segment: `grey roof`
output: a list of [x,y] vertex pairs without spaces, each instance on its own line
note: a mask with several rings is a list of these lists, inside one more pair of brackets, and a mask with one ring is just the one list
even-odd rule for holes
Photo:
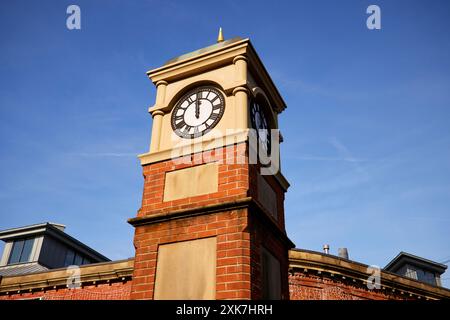
[[0,267],[0,276],[13,276],[18,275],[29,274],[49,270],[49,269],[37,263],[27,263],[25,264],[10,265],[8,266]]
[[91,259],[97,262],[104,261],[111,261],[109,259],[100,253],[78,240],[65,233],[65,225],[54,223],[47,222],[45,223],[35,224],[23,227],[9,229],[0,231],[0,240],[6,241],[44,234],[50,235],[55,238],[64,243],[70,247],[82,252],[88,256]]
[[4,240],[4,241],[17,236],[26,235],[24,234],[29,235],[43,232],[50,226],[62,232],[64,232],[66,226],[62,224],[54,223],[50,222],[47,222],[43,223],[35,224],[31,225],[22,227],[6,229],[4,230],[0,230],[0,240]]
[[234,37],[234,38],[205,47],[185,54],[179,56],[171,59],[167,61],[164,65],[166,65],[193,57],[209,51],[211,51],[225,46],[238,41],[242,40],[242,38],[238,37]]
[[427,259],[402,251],[393,259],[385,266],[384,270],[395,272],[397,270],[403,265],[407,263],[410,263],[433,270],[442,274],[447,269],[446,265]]

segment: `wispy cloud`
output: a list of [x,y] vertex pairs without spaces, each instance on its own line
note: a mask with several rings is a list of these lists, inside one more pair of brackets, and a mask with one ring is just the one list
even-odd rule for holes
[[333,162],[331,161],[352,162],[367,162],[371,160],[367,159],[349,157],[328,157],[324,156],[306,155],[302,156],[302,155],[297,156],[293,155],[295,156],[287,156],[286,158],[295,160],[304,161],[328,161]]
[[139,154],[141,154],[139,152],[127,153],[121,153],[103,152],[99,152],[95,153],[67,153],[65,154],[69,156],[82,157],[135,157]]
[[298,194],[303,196],[310,195],[316,195],[322,193],[326,193],[330,194],[357,187],[358,186],[367,183],[369,180],[367,176],[360,175],[356,175],[354,170],[339,174],[317,181],[306,184],[306,183],[299,189]]
[[280,72],[279,70],[272,70],[272,76],[276,83],[287,90],[292,91],[298,94],[299,92],[313,95],[326,97],[338,100],[357,100],[366,99],[369,95],[365,92],[358,92],[355,90],[349,91],[342,88],[337,88],[336,86],[319,84],[311,81],[306,81],[298,77],[298,75],[292,76],[284,72]]
[[338,153],[342,155],[343,158],[347,159],[354,164],[355,169],[361,174],[367,177],[369,176],[367,170],[365,170],[362,166],[357,163],[361,161],[354,161],[356,158],[353,157],[353,155],[347,147],[340,141],[335,137],[331,137],[330,140],[331,145],[336,149]]

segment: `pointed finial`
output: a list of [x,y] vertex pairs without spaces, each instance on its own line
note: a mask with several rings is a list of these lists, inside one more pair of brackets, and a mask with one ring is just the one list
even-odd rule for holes
[[219,31],[218,37],[217,39],[217,43],[223,42],[224,40],[222,29],[220,26]]

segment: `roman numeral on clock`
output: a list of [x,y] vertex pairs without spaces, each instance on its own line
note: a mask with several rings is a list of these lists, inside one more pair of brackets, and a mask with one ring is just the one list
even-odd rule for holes
[[182,118],[181,122],[176,123],[176,128],[181,131],[186,125],[186,124]]
[[217,94],[212,100],[209,101],[213,104],[219,97]]
[[194,102],[194,100],[191,96],[187,98],[187,101],[189,105]]
[[199,127],[197,126],[195,127],[194,128],[194,133],[192,134],[197,135],[199,134]]
[[182,131],[186,134],[189,134],[190,130],[194,127],[187,125],[186,125],[185,129]]

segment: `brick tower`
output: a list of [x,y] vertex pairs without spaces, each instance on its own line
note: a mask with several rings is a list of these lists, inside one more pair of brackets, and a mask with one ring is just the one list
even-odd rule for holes
[[[271,129],[278,129],[278,116],[285,108],[284,102],[248,39],[234,38],[178,57],[147,73],[157,89],[155,104],[149,109],[153,119],[150,151],[139,156],[145,178],[142,205],[135,218],[129,219],[129,223],[135,227],[134,245],[136,250],[131,299],[288,299],[288,250],[295,245],[286,237],[284,218],[284,195],[289,185],[276,165],[279,161],[278,135],[270,136]],[[269,173],[263,171],[269,167],[274,167]]]

